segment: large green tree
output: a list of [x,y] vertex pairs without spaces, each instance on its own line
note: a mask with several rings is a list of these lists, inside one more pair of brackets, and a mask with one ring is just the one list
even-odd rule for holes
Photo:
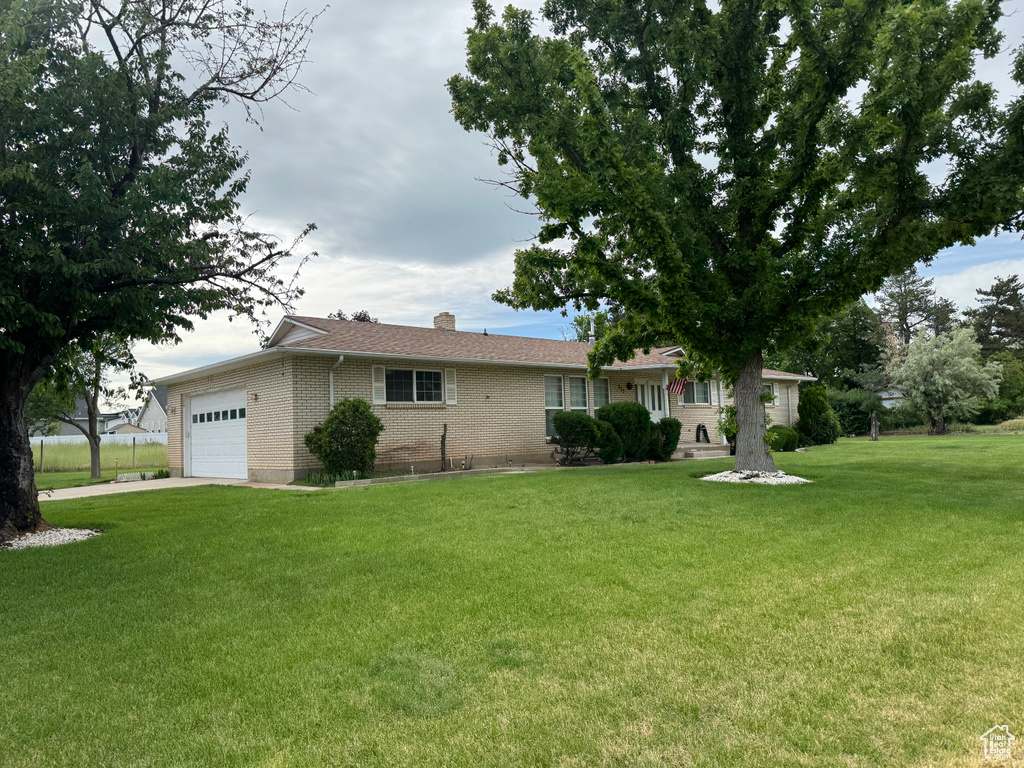
[[981,346],[975,339],[973,330],[965,327],[954,330],[951,334],[932,336],[920,336],[911,343],[906,359],[893,374],[894,383],[902,390],[904,403],[923,414],[929,422],[929,434],[946,434],[949,423],[955,420],[968,420],[976,414],[984,398],[992,399],[998,395],[1002,372],[1001,364],[993,361],[983,367],[979,362]]
[[[468,72],[449,79],[454,116],[466,129],[488,133],[507,174],[503,184],[536,204],[540,217],[539,243],[517,253],[514,283],[495,298],[517,308],[596,308],[602,300],[623,310],[623,320],[597,343],[590,357],[592,369],[669,337],[678,339],[701,374],[718,368],[732,381],[738,415],[737,469],[774,470],[766,448],[761,376],[763,353],[787,349],[805,338],[815,323],[944,247],[988,233],[1019,216],[1024,165],[1024,103],[1018,98],[1004,109],[998,106],[992,86],[974,79],[974,57],[999,51],[999,0],[854,0],[819,2],[808,0],[549,0],[542,9],[552,34],[538,35],[532,13],[508,7],[499,21],[485,0],[474,0],[475,24],[468,32]],[[939,182],[928,176],[933,164],[946,163]],[[1020,55],[1013,77],[1024,81],[1024,55]]]
[[840,389],[858,388],[866,375],[878,375],[886,345],[885,331],[877,314],[861,299],[847,306],[836,316],[822,320],[809,337],[792,348],[765,358],[766,367],[814,375],[821,384]]
[[988,357],[1002,350],[1008,350],[1019,357],[1024,358],[1024,287],[1016,274],[1005,278],[998,277],[989,289],[977,289],[979,306],[966,310],[965,314],[974,328],[984,356]]
[[935,300],[934,279],[921,277],[915,265],[904,272],[890,277],[884,281],[881,289],[876,295],[880,314],[883,320],[890,325],[898,343],[905,349],[919,331],[928,328]]
[[229,142],[226,129],[211,127],[210,110],[219,100],[236,99],[253,106],[288,91],[305,57],[305,43],[313,20],[305,13],[275,21],[230,0],[84,0],[0,0],[0,319],[0,539],[38,526],[40,518],[25,417],[26,398],[68,345],[86,349],[106,333],[127,340],[174,340],[194,319],[223,308],[254,317],[270,304],[287,303],[297,294],[294,286],[275,272],[290,250],[272,237],[249,228],[237,209],[245,187],[244,156]]

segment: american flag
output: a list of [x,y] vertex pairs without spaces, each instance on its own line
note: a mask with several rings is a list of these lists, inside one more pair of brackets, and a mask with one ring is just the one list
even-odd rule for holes
[[673,378],[669,383],[667,387],[668,392],[680,395],[684,394],[684,389],[688,379],[684,377],[685,378]]

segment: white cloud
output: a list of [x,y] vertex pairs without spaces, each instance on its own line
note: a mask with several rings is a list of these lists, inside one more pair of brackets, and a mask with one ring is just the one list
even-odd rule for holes
[[978,305],[976,289],[986,289],[992,286],[997,277],[1004,278],[1014,274],[1024,275],[1024,258],[997,260],[969,267],[953,274],[939,275],[934,277],[934,286],[938,295],[950,299],[962,309]]

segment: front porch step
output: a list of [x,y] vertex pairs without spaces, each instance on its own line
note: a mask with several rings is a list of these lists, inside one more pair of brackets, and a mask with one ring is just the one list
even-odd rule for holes
[[711,449],[704,449],[688,450],[683,453],[683,459],[702,459],[730,457],[730,449],[727,447],[716,446]]
[[730,454],[729,446],[719,444],[697,443],[688,443],[684,444],[680,444],[673,455],[673,459],[698,459],[728,457]]

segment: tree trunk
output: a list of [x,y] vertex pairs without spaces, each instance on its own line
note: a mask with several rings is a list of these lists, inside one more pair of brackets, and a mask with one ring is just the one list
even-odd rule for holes
[[773,459],[768,451],[768,444],[765,439],[766,427],[765,403],[762,399],[763,387],[762,377],[763,353],[759,350],[750,357],[733,386],[734,399],[737,415],[736,460],[735,469],[743,471],[777,472]]
[[930,416],[930,424],[929,435],[945,435],[947,432],[947,428],[943,417],[939,416]]
[[99,354],[94,354],[94,360],[92,373],[91,390],[87,394],[88,431],[87,436],[90,448],[90,461],[91,479],[97,479],[101,478],[100,457],[100,440],[98,431],[99,411],[99,399],[102,382],[102,364]]
[[870,441],[878,441],[879,437],[879,422],[876,411],[872,411],[870,414]]
[[0,374],[0,543],[20,533],[36,530],[42,520],[34,476],[33,460],[25,412],[27,393],[15,372],[9,369]]

